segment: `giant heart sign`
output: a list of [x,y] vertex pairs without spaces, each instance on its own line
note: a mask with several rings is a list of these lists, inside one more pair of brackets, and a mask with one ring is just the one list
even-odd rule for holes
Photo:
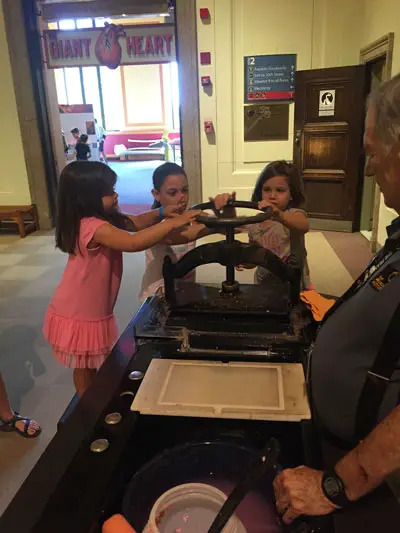
[[90,28],[75,30],[45,30],[43,34],[44,39],[45,61],[49,69],[82,66],[106,66],[110,69],[114,69],[121,65],[157,63],[164,63],[174,61],[176,57],[174,25],[166,24],[124,26],[105,23],[104,28]]

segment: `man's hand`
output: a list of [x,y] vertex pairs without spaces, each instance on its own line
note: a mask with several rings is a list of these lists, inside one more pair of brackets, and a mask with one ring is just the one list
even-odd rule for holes
[[301,515],[324,515],[332,512],[338,508],[325,497],[321,487],[322,479],[322,472],[303,466],[292,469],[285,470],[274,479],[274,487],[277,509],[280,514],[283,515],[283,521],[288,525]]

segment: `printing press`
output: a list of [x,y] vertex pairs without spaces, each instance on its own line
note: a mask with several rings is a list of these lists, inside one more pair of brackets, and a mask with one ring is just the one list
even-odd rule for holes
[[[253,244],[245,244],[235,239],[236,228],[266,220],[272,212],[259,212],[251,216],[221,217],[198,216],[198,221],[226,235],[225,240],[201,245],[189,252],[175,264],[167,256],[163,268],[165,293],[148,299],[135,315],[84,397],[61,420],[56,435],[0,520],[0,531],[24,533],[100,533],[103,522],[113,513],[122,513],[139,533],[144,530],[153,503],[162,493],[177,485],[197,481],[214,485],[228,494],[244,475],[271,437],[277,447],[269,468],[251,492],[252,500],[241,504],[238,513],[248,533],[263,533],[285,531],[296,533],[331,532],[330,519],[301,519],[290,526],[281,525],[275,510],[272,483],[274,476],[283,468],[306,464],[318,467],[318,449],[315,443],[306,386],[307,351],[315,333],[311,317],[300,301],[300,269],[295,261],[283,262],[271,252]],[[226,267],[226,278],[218,287],[181,280],[186,274],[201,265],[217,263]],[[235,264],[263,265],[272,275],[267,285],[239,284],[235,279]],[[257,209],[257,203],[233,202],[235,208]],[[194,207],[204,210],[213,207],[208,203]]]

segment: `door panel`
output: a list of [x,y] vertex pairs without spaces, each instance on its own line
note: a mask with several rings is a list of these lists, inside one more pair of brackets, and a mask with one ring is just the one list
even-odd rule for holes
[[348,143],[348,136],[346,131],[344,135],[338,132],[316,131],[312,131],[304,130],[304,171],[306,174],[308,169],[323,169],[325,170],[338,168],[343,169],[346,163]]
[[[362,158],[362,138],[364,114],[364,90],[365,68],[362,64],[358,66],[299,71],[296,78],[295,129],[294,159],[300,170],[304,183],[306,195],[306,209],[311,219],[312,227],[325,229],[329,228],[354,231],[357,226],[359,211],[360,179],[360,162]],[[335,106],[331,116],[320,115],[320,92],[335,90]]]
[[305,184],[305,192],[309,203],[314,204],[318,206],[313,214],[316,217],[324,217],[330,214],[329,218],[333,219],[338,218],[343,198],[343,187],[342,180],[335,182],[331,180],[327,181],[319,178],[314,181],[312,180],[307,180]]

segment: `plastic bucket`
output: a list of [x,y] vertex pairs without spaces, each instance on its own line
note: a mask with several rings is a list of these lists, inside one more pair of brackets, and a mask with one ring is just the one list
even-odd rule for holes
[[[258,456],[252,449],[231,442],[213,441],[205,442],[189,443],[165,450],[143,465],[133,476],[127,488],[122,505],[123,514],[135,531],[140,532],[144,531],[155,502],[164,494],[173,488],[185,484],[199,483],[211,486],[228,496]],[[273,480],[276,474],[280,469],[279,465],[274,465],[248,494],[235,512],[248,533],[278,533],[282,531],[278,521],[278,517],[274,503]]]
[[[199,483],[190,483],[177,486],[164,493],[160,497],[155,503],[151,511],[148,523],[143,533],[175,533],[178,531],[181,533],[203,533],[207,532],[219,511],[226,500],[226,495],[221,491],[210,485]],[[244,526],[234,514],[223,529],[223,533],[246,533]]]

